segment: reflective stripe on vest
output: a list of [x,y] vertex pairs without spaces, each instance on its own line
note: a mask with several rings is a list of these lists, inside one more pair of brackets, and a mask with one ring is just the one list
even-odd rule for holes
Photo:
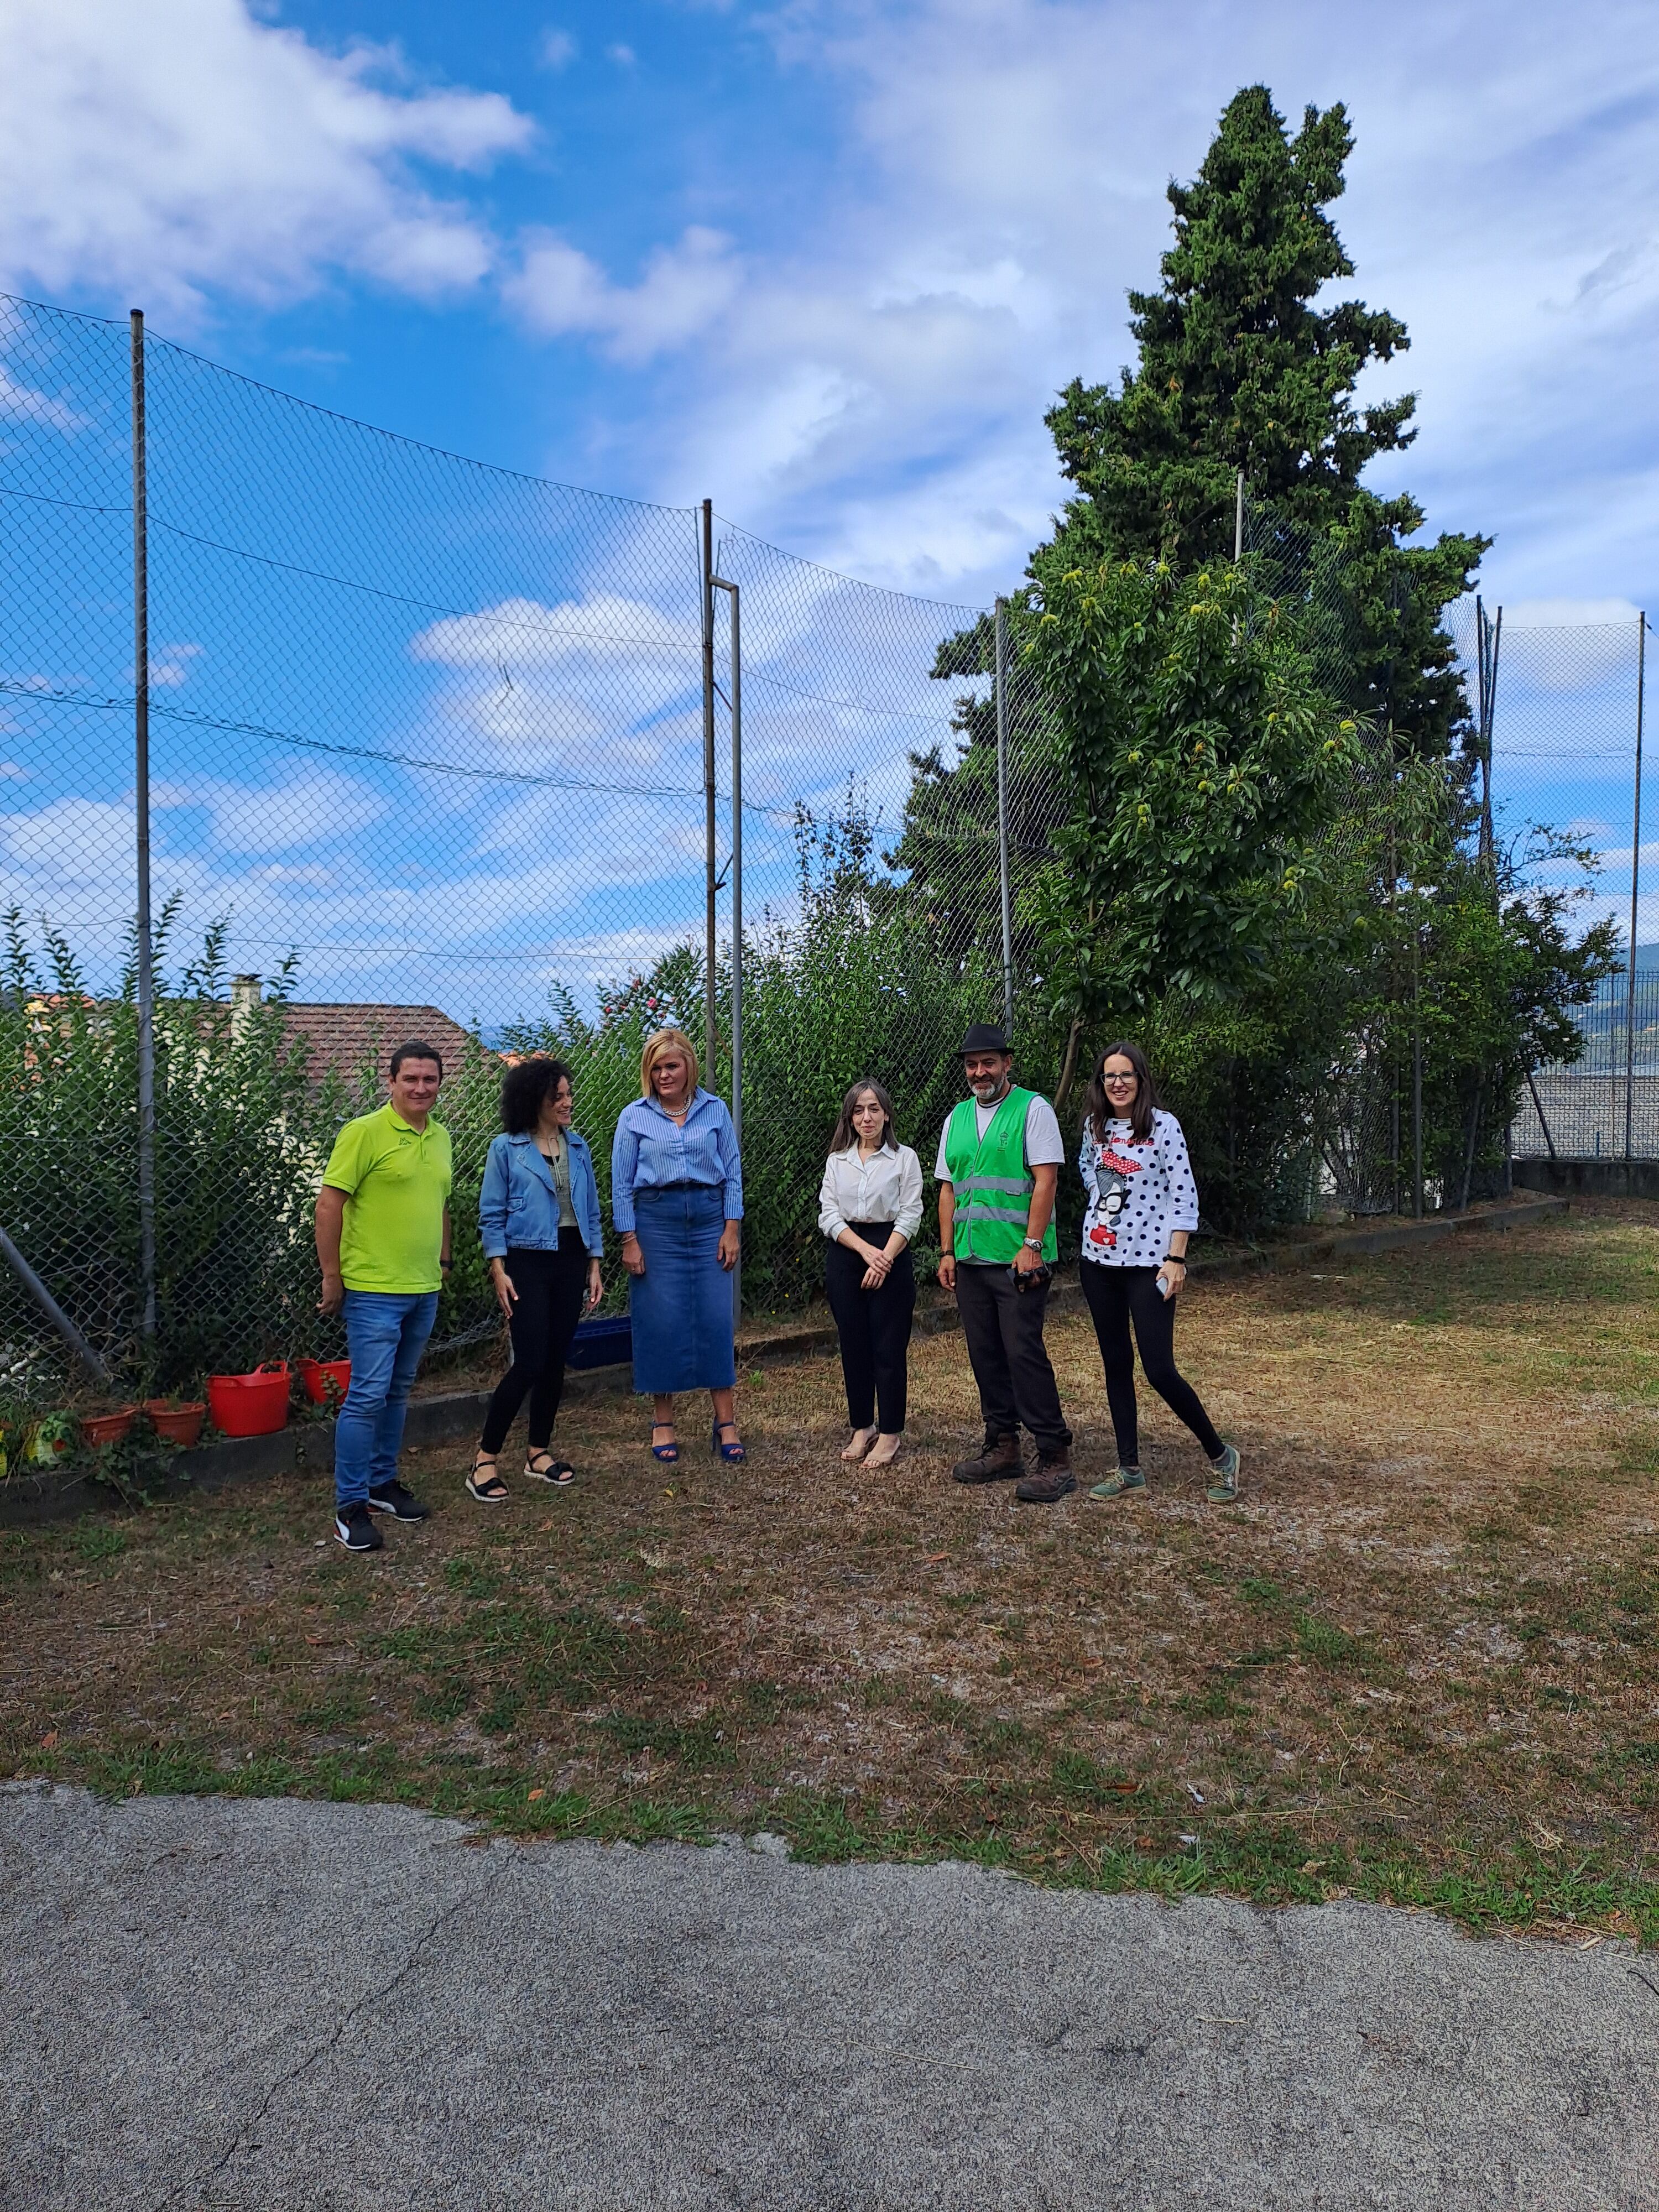
[[[981,1139],[978,1133],[975,1102],[964,1100],[954,1111],[946,1135],[946,1163],[951,1169],[956,1205],[953,1242],[956,1257],[1010,1265],[1023,1244],[1035,1182],[1024,1162],[1024,1133],[1033,1093],[1014,1087],[1004,1099]],[[1052,1263],[1058,1253],[1052,1220],[1043,1238],[1043,1257]]]

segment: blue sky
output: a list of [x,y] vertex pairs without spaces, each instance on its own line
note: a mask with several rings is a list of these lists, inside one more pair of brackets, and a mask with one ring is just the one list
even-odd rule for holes
[[[154,331],[319,404],[507,468],[680,507],[703,495],[759,538],[877,586],[973,605],[1013,584],[1061,494],[1041,414],[1069,376],[1109,377],[1127,356],[1125,287],[1155,283],[1170,174],[1190,174],[1238,84],[1265,79],[1286,113],[1346,99],[1359,139],[1338,219],[1359,271],[1350,289],[1404,316],[1415,343],[1375,388],[1419,392],[1420,442],[1376,480],[1411,485],[1438,526],[1494,533],[1483,587],[1510,624],[1589,623],[1579,658],[1609,674],[1562,723],[1573,671],[1515,648],[1510,796],[1525,787],[1628,871],[1630,823],[1617,763],[1636,606],[1658,606],[1659,13],[1648,5],[1153,5],[1151,0],[948,0],[441,7],[428,0],[0,0],[0,289],[107,316],[142,304]],[[360,528],[321,438],[270,419],[246,450],[266,465],[256,530],[337,574],[367,549],[411,599],[405,613],[157,555],[159,888],[181,888],[190,924],[234,909],[234,960],[268,970],[281,944],[300,942],[316,994],[428,997],[495,1018],[558,975],[591,985],[696,921],[698,805],[580,799],[584,772],[676,793],[696,786],[700,739],[684,581],[667,556],[681,524],[617,521],[605,558],[551,557],[580,519],[544,502],[490,567],[381,509],[366,464]],[[859,774],[890,809],[910,743],[944,732],[949,702],[924,678],[935,622],[884,602],[891,650],[880,714],[844,708],[845,669],[800,675],[852,600],[803,568],[786,582],[757,550],[751,652],[755,894],[787,885],[787,801]],[[125,769],[76,692],[95,659],[83,627],[74,665],[44,636],[0,637],[0,674],[40,695],[0,723],[0,894],[56,906],[114,944],[124,910]],[[118,331],[106,398],[65,388],[39,449],[100,451],[118,501],[123,453]],[[158,491],[158,514],[234,539],[234,479]],[[38,334],[0,370],[50,396],[62,371]],[[489,507],[456,476],[434,489],[478,540]],[[112,585],[98,682],[119,691],[124,615]],[[284,469],[313,449],[304,507],[283,506]],[[466,782],[406,765],[437,755],[468,763]]]
[[0,283],[70,305],[149,307],[155,327],[305,395],[468,453],[596,487],[679,502],[702,496],[795,550],[881,581],[970,599],[1014,574],[1058,495],[1040,414],[1070,374],[1109,374],[1125,356],[1123,287],[1152,277],[1165,229],[1164,180],[1195,166],[1222,103],[1242,81],[1265,78],[1285,110],[1346,98],[1359,136],[1340,221],[1359,268],[1354,289],[1406,316],[1415,349],[1382,380],[1421,391],[1422,440],[1399,467],[1441,521],[1494,531],[1491,592],[1504,599],[1659,600],[1659,486],[1654,465],[1659,14],[1647,5],[1152,5],[1143,0],[703,4],[672,0],[461,9],[416,0],[314,0],[246,9],[238,0],[3,0],[9,65],[0,93]]

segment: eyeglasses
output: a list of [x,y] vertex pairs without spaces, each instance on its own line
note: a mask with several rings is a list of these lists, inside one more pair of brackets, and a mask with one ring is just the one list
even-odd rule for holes
[[1138,1076],[1133,1072],[1127,1073],[1106,1073],[1103,1079],[1105,1087],[1111,1088],[1131,1086],[1138,1082]]

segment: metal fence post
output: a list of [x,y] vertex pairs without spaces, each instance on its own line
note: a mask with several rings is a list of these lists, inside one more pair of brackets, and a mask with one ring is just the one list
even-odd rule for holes
[[147,1357],[153,1353],[156,1331],[156,1242],[155,1236],[154,995],[149,799],[149,659],[148,641],[147,499],[144,325],[143,311],[131,311],[134,649],[134,750],[137,880],[136,958],[138,1136],[137,1171],[142,1279],[142,1334]]
[[1010,869],[1007,786],[1006,637],[1006,599],[999,595],[995,602],[994,627],[996,741],[997,800],[1005,1036],[1012,1038],[1013,1030],[1013,998],[1011,875]]
[[1626,1041],[1626,1085],[1624,1155],[1627,1168],[1632,1158],[1634,1054],[1637,998],[1637,968],[1640,847],[1640,808],[1644,706],[1645,611],[1638,613],[1638,696],[1636,720],[1630,938],[1627,985]]
[[712,500],[702,501],[701,575],[706,905],[705,925],[706,971],[705,985],[704,1077],[711,1088],[714,1081],[717,1040],[716,956],[716,800],[714,751],[714,611]]
[[[732,748],[731,784],[732,822],[731,854],[732,901],[731,1042],[730,1050],[731,1115],[740,1158],[742,1144],[743,933],[742,704],[741,689],[740,590],[737,583],[713,576],[712,586],[730,594],[730,711]],[[732,1269],[733,1328],[741,1322],[741,1253]]]

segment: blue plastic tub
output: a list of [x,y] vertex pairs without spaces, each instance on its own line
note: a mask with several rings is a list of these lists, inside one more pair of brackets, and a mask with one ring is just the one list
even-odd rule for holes
[[579,1324],[568,1356],[567,1366],[578,1370],[592,1369],[632,1362],[631,1317],[624,1315],[591,1320]]

